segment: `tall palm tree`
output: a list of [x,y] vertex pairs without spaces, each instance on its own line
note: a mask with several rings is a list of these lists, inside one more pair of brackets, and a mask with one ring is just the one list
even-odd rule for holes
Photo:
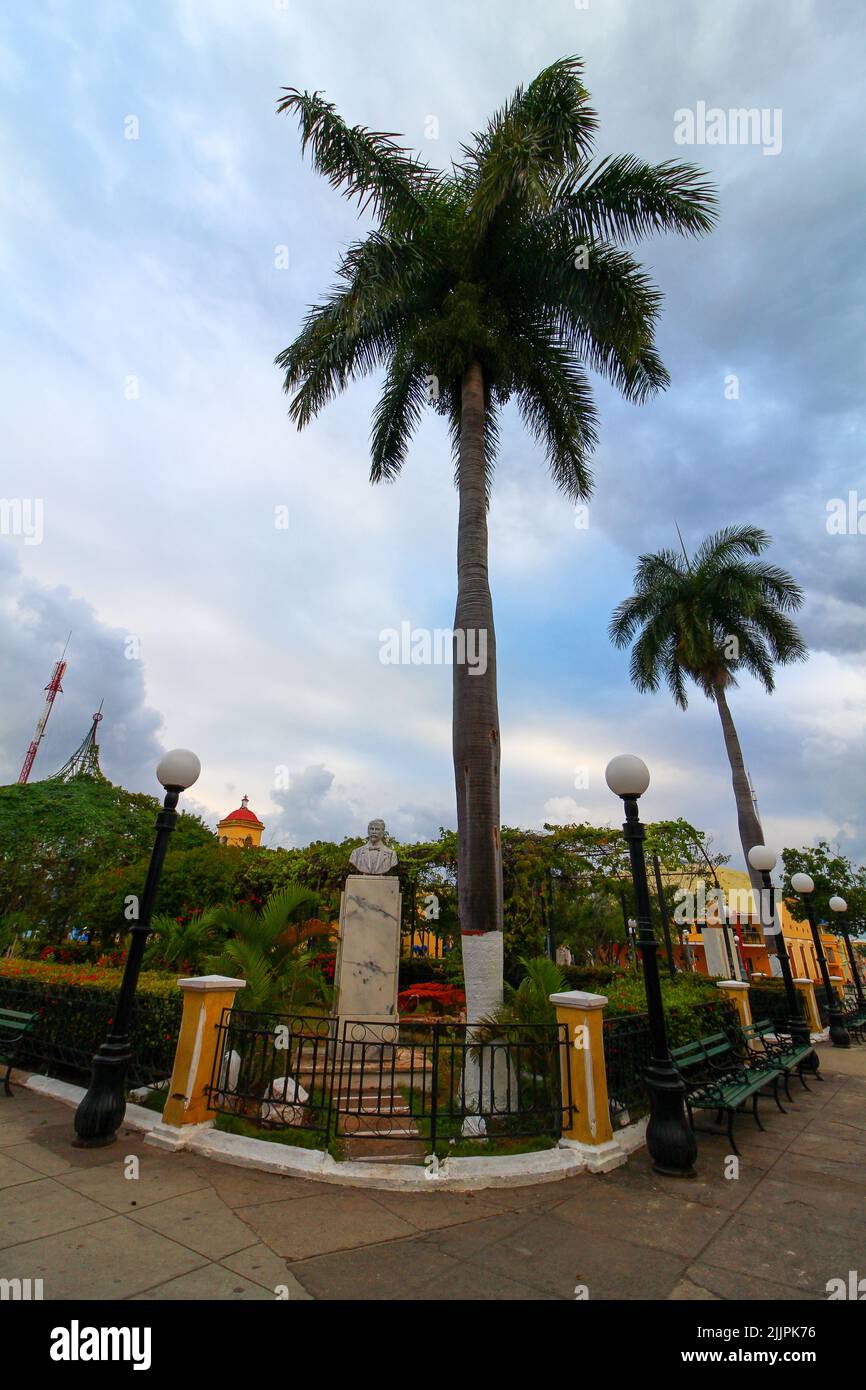
[[761,890],[761,876],[748,865],[748,849],[763,842],[763,833],[757,817],[737,732],[728,706],[727,691],[737,685],[737,673],[744,670],[756,677],[770,694],[774,688],[774,666],[805,659],[808,649],[788,614],[802,605],[802,590],[787,572],[758,558],[771,540],[765,531],[753,526],[726,527],[704,539],[691,560],[685,551],[665,550],[640,556],[634,578],[635,593],[616,608],[609,627],[612,642],[623,649],[636,637],[630,659],[630,678],[640,691],[656,691],[664,678],[680,708],[687,708],[686,678],[690,678],[718,708],[731,772],[741,844],[754,889]]
[[[445,173],[433,170],[388,134],[348,126],[322,96],[285,88],[277,110],[295,114],[315,168],[375,218],[375,226],[346,250],[331,295],[309,311],[299,336],[278,357],[294,423],[302,429],[349,380],[382,369],[385,379],[371,434],[371,482],[392,480],[402,469],[413,433],[428,403],[449,422],[459,501],[453,688],[453,743],[458,825],[458,897],[470,1013],[481,969],[466,945],[468,938],[497,932],[501,963],[502,879],[499,808],[500,742],[493,615],[488,576],[487,510],[497,451],[500,410],[512,396],[544,453],[554,482],[571,500],[585,499],[591,491],[589,460],[597,435],[588,368],[611,380],[627,399],[640,403],[669,382],[653,338],[662,296],[621,242],[658,232],[706,233],[715,221],[715,193],[695,166],[672,162],[652,165],[630,155],[592,159],[597,117],[589,104],[579,59],[565,58],[552,64],[513,97],[462,149],[462,160]],[[486,670],[459,659],[470,643],[486,642]],[[479,1005],[495,1004],[488,989]]]

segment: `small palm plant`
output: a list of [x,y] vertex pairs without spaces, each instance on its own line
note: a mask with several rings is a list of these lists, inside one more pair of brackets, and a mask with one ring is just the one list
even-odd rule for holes
[[[737,685],[737,674],[743,670],[756,677],[770,694],[774,688],[774,665],[803,660],[807,654],[805,643],[788,614],[802,605],[802,590],[785,570],[758,559],[771,540],[763,530],[749,525],[725,528],[705,538],[692,557],[667,549],[640,556],[634,578],[635,593],[619,605],[612,616],[609,633],[616,646],[625,647],[634,640],[630,663],[630,677],[639,691],[656,691],[664,679],[680,709],[687,708],[687,677],[718,707],[731,772],[741,843],[747,866],[749,849],[764,842],[737,733],[727,702],[727,692]],[[748,867],[754,890],[761,891],[761,875]]]
[[556,1024],[556,1009],[550,1002],[550,995],[567,989],[566,980],[559,966],[545,955],[532,958],[519,958],[525,973],[517,988],[505,983],[503,1004],[484,1024],[492,1031],[498,1031],[501,1037],[510,1027],[518,1031],[525,1025]]
[[315,919],[319,896],[312,891],[294,883],[270,895],[259,914],[248,903],[211,909],[211,921],[225,937],[223,949],[209,962],[209,968],[219,973],[239,975],[247,982],[239,1003],[244,1012],[290,1012],[296,1006],[330,1002],[331,990],[311,956],[300,949],[305,942],[322,934],[322,923]]
[[214,909],[196,911],[186,921],[163,914],[156,915],[152,921],[152,932],[145,952],[144,963],[145,968],[179,969],[192,974],[201,973],[206,957],[214,952],[221,938],[220,930],[213,918]]

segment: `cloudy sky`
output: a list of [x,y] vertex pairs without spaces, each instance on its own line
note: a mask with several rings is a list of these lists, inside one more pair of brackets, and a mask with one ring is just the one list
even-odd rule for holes
[[[716,711],[696,691],[687,712],[629,688],[626,659],[605,638],[610,611],[629,591],[636,554],[675,541],[675,520],[689,545],[720,525],[754,521],[774,536],[773,554],[807,589],[802,625],[812,651],[808,664],[782,671],[772,699],[747,680],[730,696],[769,843],[794,846],[827,836],[858,856],[866,852],[864,713],[866,706],[866,535],[829,533],[828,503],[854,492],[865,508],[864,427],[862,62],[866,29],[862,0],[729,0],[723,7],[694,0],[439,1],[434,5],[294,0],[47,0],[6,13],[0,46],[0,277],[3,301],[1,497],[8,502],[0,543],[0,781],[15,781],[53,664],[70,629],[69,670],[33,775],[51,774],[79,742],[103,696],[102,761],[107,775],[133,789],[156,791],[153,768],[162,747],[192,746],[204,764],[195,802],[213,820],[248,793],[274,844],[356,833],[377,813],[400,838],[425,837],[454,822],[448,666],[383,666],[378,635],[386,627],[449,627],[455,595],[456,505],[446,431],[434,415],[421,428],[400,481],[374,490],[367,481],[367,442],[376,381],[356,385],[300,436],[293,430],[273,358],[295,335],[306,306],[330,287],[340,250],[360,232],[356,213],[302,162],[296,126],[273,111],[281,86],[324,90],[350,121],[400,133],[432,163],[443,166],[514,88],[561,54],[579,53],[601,122],[599,151],[699,161],[720,187],[721,223],[710,239],[643,243],[642,256],[667,296],[659,343],[673,380],[664,396],[637,408],[598,384],[602,429],[588,528],[580,529],[515,414],[507,414],[491,512],[491,570],[497,626],[503,759],[503,820],[510,825],[617,817],[602,770],[618,751],[637,751],[652,767],[647,817],[688,816],[740,865],[732,794]],[[682,148],[675,112],[766,108],[771,139]]]

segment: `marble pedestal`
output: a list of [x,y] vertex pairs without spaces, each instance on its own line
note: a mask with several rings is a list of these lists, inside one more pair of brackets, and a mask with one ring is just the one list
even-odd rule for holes
[[[398,1018],[397,1005],[401,917],[401,892],[398,878],[394,876],[349,875],[341,897],[339,941],[335,972],[335,1013],[338,1019],[339,1037],[360,1042],[383,1040],[396,1043]],[[367,1027],[345,1031],[344,1026],[350,1019]]]

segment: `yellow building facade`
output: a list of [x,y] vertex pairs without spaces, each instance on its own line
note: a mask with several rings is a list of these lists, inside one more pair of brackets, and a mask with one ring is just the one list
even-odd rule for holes
[[[759,979],[772,976],[770,959],[747,872],[718,868],[716,873],[728,910],[729,938],[740,962],[742,977]],[[709,974],[702,930],[705,921],[716,926],[721,925],[716,904],[711,898],[715,883],[704,883],[704,892],[700,891],[702,881],[697,878],[681,885],[691,896],[683,905],[694,903],[694,916],[684,924],[677,922],[679,943],[675,950],[679,964],[683,964],[687,955],[691,957],[693,967],[701,973]],[[777,897],[777,908],[793,977],[822,983],[821,974],[808,922],[793,919],[787,902]],[[853,984],[853,977],[843,940],[824,926],[820,926],[821,940],[831,981],[838,980],[839,986]],[[682,940],[687,929],[687,945]]]

